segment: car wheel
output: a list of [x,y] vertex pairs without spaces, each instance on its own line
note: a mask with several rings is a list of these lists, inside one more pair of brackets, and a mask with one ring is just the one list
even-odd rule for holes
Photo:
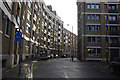
[[115,72],[114,68],[111,67],[110,70],[110,71],[113,75]]

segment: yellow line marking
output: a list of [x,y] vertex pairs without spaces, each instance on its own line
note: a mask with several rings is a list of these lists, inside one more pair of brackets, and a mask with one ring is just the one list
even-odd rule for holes
[[[33,68],[34,62],[33,62],[31,66],[31,75],[34,75],[33,74]],[[31,80],[33,79],[33,76],[31,78]]]

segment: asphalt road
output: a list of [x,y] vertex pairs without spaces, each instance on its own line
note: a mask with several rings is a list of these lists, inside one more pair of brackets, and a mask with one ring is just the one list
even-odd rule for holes
[[72,62],[71,63],[70,58],[55,58],[57,59],[52,59],[39,61],[35,63],[34,62],[33,74],[33,78],[68,78],[66,79],[73,78],[119,78],[120,75],[110,73],[109,70],[102,69],[96,68],[94,67],[96,63],[86,63],[78,61],[77,60],[76,58],[75,61],[76,62]]

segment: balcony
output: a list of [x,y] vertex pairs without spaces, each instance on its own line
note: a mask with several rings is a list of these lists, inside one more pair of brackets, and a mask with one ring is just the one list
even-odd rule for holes
[[111,13],[118,13],[118,10],[116,9],[109,9],[108,12]]
[[120,31],[118,30],[116,31],[110,31],[109,34],[112,35],[119,35],[120,33]]
[[110,43],[110,47],[120,47],[120,44],[118,43]]
[[120,22],[117,20],[113,21],[109,21],[109,24],[118,24]]

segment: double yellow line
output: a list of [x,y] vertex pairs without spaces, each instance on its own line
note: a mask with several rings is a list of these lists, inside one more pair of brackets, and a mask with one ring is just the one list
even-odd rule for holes
[[33,67],[35,62],[33,62],[31,66],[31,73],[32,77],[31,80],[33,80]]

